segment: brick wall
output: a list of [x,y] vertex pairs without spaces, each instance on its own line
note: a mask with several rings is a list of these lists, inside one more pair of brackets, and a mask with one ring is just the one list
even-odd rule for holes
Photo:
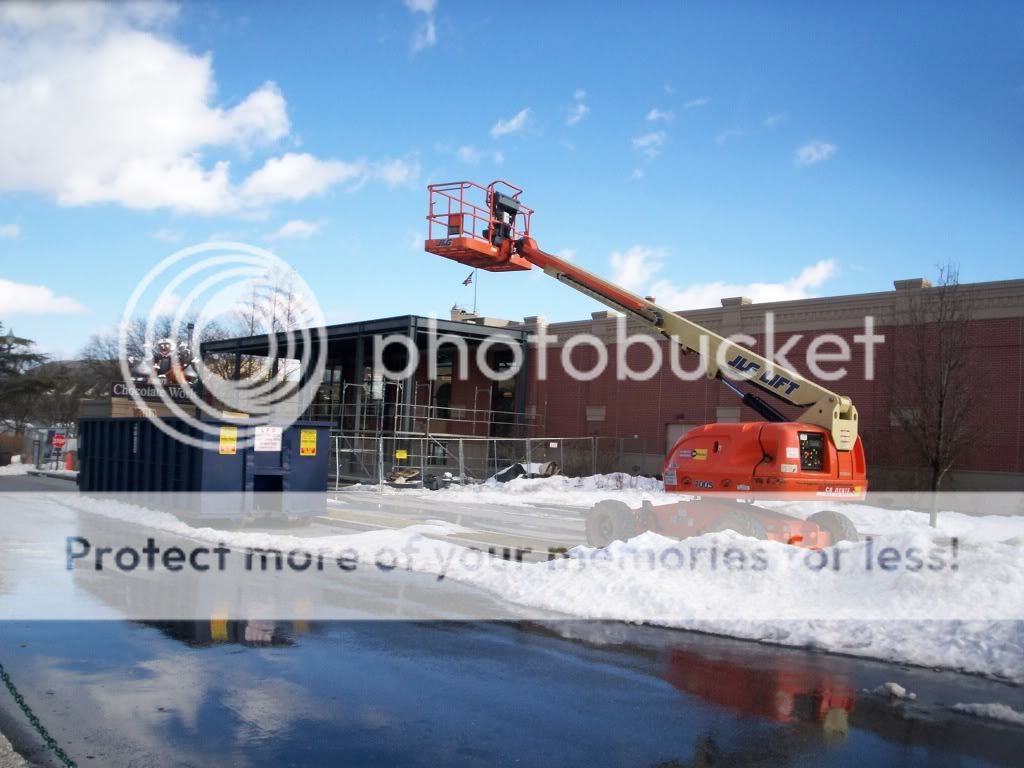
[[[547,380],[538,381],[536,351],[532,353],[527,404],[537,410],[547,435],[620,437],[632,440],[651,456],[648,467],[654,467],[665,450],[666,436],[670,423],[704,424],[739,414],[740,421],[760,419],[747,408],[737,409],[740,401],[718,381],[680,381],[667,364],[674,344],[658,339],[666,362],[649,381],[617,381],[615,374],[615,318],[601,311],[588,321],[548,325],[547,332],[560,338],[546,350]],[[890,484],[907,484],[921,462],[902,429],[891,424],[892,407],[906,397],[907,372],[906,327],[898,322],[900,303],[938,289],[927,288],[759,305],[746,305],[684,313],[687,317],[723,335],[741,332],[755,337],[754,349],[764,354],[765,312],[774,313],[777,347],[796,334],[801,336],[787,356],[793,367],[812,380],[819,380],[805,369],[805,351],[814,335],[827,332],[843,337],[853,350],[851,362],[822,364],[824,371],[846,366],[848,374],[838,382],[819,381],[823,386],[850,397],[856,405],[873,480],[896,477]],[[971,295],[974,308],[970,329],[970,358],[975,415],[982,426],[980,438],[966,450],[955,466],[961,480],[973,472],[1003,488],[1024,484],[1024,280],[962,286]],[[576,381],[560,364],[565,339],[579,332],[590,332],[606,341],[611,362],[604,374],[591,381]],[[863,346],[854,342],[868,313],[875,318],[875,331],[887,339],[875,349],[875,379],[866,379]],[[590,346],[572,349],[571,362],[581,370],[592,370],[598,355]],[[650,351],[634,345],[626,356],[634,370],[647,367]],[[682,357],[684,371],[696,365],[695,355]],[[628,333],[647,332],[641,324],[629,323]],[[797,409],[779,408],[795,418]]]

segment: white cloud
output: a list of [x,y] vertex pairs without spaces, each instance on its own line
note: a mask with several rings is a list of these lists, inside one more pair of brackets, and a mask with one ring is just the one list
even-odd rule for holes
[[432,13],[436,7],[436,0],[404,0],[404,4],[411,12],[428,13]]
[[757,303],[803,299],[819,295],[817,291],[837,273],[837,264],[833,259],[819,261],[807,267],[795,276],[781,282],[757,282],[745,284],[714,282],[679,287],[670,280],[662,279],[651,285],[650,290],[659,303],[674,310],[685,310],[720,306],[720,299],[728,297],[745,296]]
[[817,291],[838,273],[838,265],[834,259],[820,260],[803,269],[796,275],[780,282],[756,282],[744,284],[719,281],[680,287],[667,278],[656,279],[668,256],[668,249],[636,245],[624,251],[614,251],[609,256],[613,282],[633,292],[654,296],[659,303],[674,310],[684,310],[720,306],[720,300],[727,297],[744,296],[758,303],[804,299],[818,295]]
[[417,183],[422,169],[417,159],[393,159],[369,165],[363,181],[373,181],[382,183],[389,187],[411,187]]
[[744,132],[738,128],[730,128],[721,132],[715,136],[715,142],[721,146],[725,144],[733,138],[737,138],[742,136]]
[[67,314],[87,312],[87,308],[72,298],[65,296],[58,296],[47,286],[18,283],[0,278],[0,305],[8,315],[19,314]]
[[684,109],[690,109],[699,108],[705,106],[709,103],[709,99],[702,97],[692,99],[684,104]]
[[322,227],[322,222],[313,222],[297,219],[290,220],[284,224],[277,230],[264,236],[264,239],[271,240],[285,239],[289,238],[304,239],[308,238],[318,233]]
[[282,156],[268,159],[264,165],[249,176],[239,190],[240,197],[249,205],[262,205],[278,200],[291,200],[296,201],[321,194],[335,184],[350,183],[352,188],[356,188],[370,181],[377,181],[391,187],[412,185],[418,179],[420,171],[419,162],[399,159],[375,163],[360,160],[352,162],[333,160],[321,160],[309,154],[288,153]]
[[520,131],[525,127],[529,114],[529,108],[524,108],[507,120],[501,119],[491,128],[490,133],[493,139],[512,133]]
[[584,101],[587,92],[583,89],[577,89],[574,93],[575,103],[570,106],[566,119],[566,126],[572,126],[578,124],[590,111],[589,107]]
[[838,148],[836,145],[818,140],[813,140],[797,148],[794,152],[794,163],[798,166],[809,166],[826,160],[830,158],[837,152]]
[[764,127],[769,128],[774,128],[789,118],[786,113],[775,113],[766,117],[763,122]]
[[654,131],[633,138],[632,143],[633,147],[645,155],[649,160],[653,160],[659,153],[661,148],[666,140],[666,133],[663,131]]
[[676,89],[670,82],[666,82],[663,86],[664,93],[671,95],[676,93]]
[[[219,150],[247,154],[288,137],[291,127],[284,96],[274,82],[265,82],[232,106],[218,102],[211,54],[196,55],[168,35],[164,28],[177,9],[167,4],[74,3],[0,4],[0,137],[0,190],[40,192],[69,207],[109,203],[142,210],[169,208],[179,212],[204,214],[234,212],[251,205],[296,198],[294,184],[278,194],[266,184],[266,175],[237,184],[232,183],[229,160],[209,156]],[[259,202],[242,192],[247,188],[260,188]],[[337,160],[317,161],[336,171]]]
[[634,168],[631,173],[631,179],[636,180],[643,178],[645,175],[644,171],[640,168]]
[[429,47],[433,47],[436,43],[436,25],[433,18],[428,18],[418,25],[414,33],[412,45],[413,51],[419,51]]
[[117,9],[100,0],[79,0],[74,2],[52,2],[48,3],[26,2],[7,2],[0,5],[0,23],[6,23],[30,31],[46,28],[59,29],[64,32],[74,34],[92,34],[109,24],[118,22],[124,19],[144,27],[163,25],[177,17],[178,9],[176,4],[162,0],[150,0],[121,3]]
[[300,200],[321,193],[333,184],[360,179],[368,172],[363,162],[322,161],[309,154],[288,153],[282,156],[268,159],[264,165],[249,176],[241,187],[241,195],[255,204],[262,204],[278,199]]
[[168,243],[175,243],[179,242],[183,239],[184,235],[183,231],[167,228],[162,228],[152,233],[150,236],[157,240]]
[[661,269],[666,253],[665,249],[636,245],[624,251],[615,251],[610,254],[609,261],[613,271],[613,282],[631,291],[643,291],[653,276]]
[[661,111],[656,108],[652,108],[646,115],[646,119],[651,122],[662,121],[671,121],[675,115],[670,111]]
[[20,227],[16,224],[7,224],[5,225],[0,225],[0,238],[16,238],[20,236]]
[[571,107],[570,108],[566,120],[566,125],[571,126],[578,124],[590,111],[590,108],[584,103],[578,102]]
[[456,156],[463,162],[469,164],[474,165],[478,164],[481,160],[489,160],[497,164],[503,163],[504,159],[504,154],[498,150],[491,150],[479,148],[473,145],[462,145],[455,149]]
[[436,0],[403,0],[406,7],[413,15],[426,17],[418,21],[412,40],[412,51],[416,52],[435,45],[437,41],[436,34],[436,25],[433,15],[437,5]]

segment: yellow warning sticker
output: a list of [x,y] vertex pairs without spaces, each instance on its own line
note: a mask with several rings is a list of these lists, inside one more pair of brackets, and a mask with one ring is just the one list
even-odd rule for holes
[[227,619],[221,618],[212,618],[210,622],[211,636],[211,640],[218,642],[228,642],[228,623]]
[[219,455],[235,455],[237,452],[237,438],[238,428],[234,426],[221,426],[219,436]]
[[408,458],[408,454],[407,450],[403,449],[399,449],[395,451],[394,458],[397,460],[404,460]]
[[300,456],[316,456],[317,450],[317,430],[313,429],[302,429],[300,435]]

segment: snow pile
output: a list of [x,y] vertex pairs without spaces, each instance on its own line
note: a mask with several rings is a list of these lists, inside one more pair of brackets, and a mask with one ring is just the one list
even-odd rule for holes
[[904,687],[894,682],[887,682],[872,691],[873,694],[884,695],[894,699],[899,699],[914,700],[917,698],[916,694],[908,692]]
[[20,461],[20,456],[14,458],[19,460],[17,461],[13,461],[9,465],[0,467],[0,476],[11,476],[28,474],[29,470],[34,469],[34,465],[28,464],[22,464]]
[[300,549],[329,556],[356,552],[360,561],[373,564],[385,548],[400,569],[435,574],[438,583],[448,579],[479,588],[518,606],[580,618],[618,620],[695,630],[779,644],[990,675],[1024,683],[1024,570],[1021,566],[1024,547],[1012,543],[960,541],[955,548],[944,534],[922,526],[816,552],[744,537],[729,531],[679,541],[648,532],[604,549],[576,546],[567,557],[539,563],[508,562],[436,537],[466,530],[447,523],[418,524],[401,529],[311,538],[191,527],[170,515],[123,504],[76,497],[54,498],[60,503],[203,541],[241,548]]
[[569,559],[523,567],[517,572],[493,568],[481,573],[461,573],[453,567],[446,576],[474,583],[517,603],[587,618],[626,620],[922,665],[965,670],[1024,682],[1024,605],[1018,600],[1024,589],[1019,546],[962,547],[955,563],[946,549],[944,565],[936,570],[913,571],[910,560],[890,572],[864,566],[887,547],[903,554],[938,556],[940,548],[923,533],[905,533],[869,543],[845,544],[825,552],[831,557],[840,554],[838,571],[830,563],[818,569],[822,554],[725,533],[706,535],[680,542],[649,533],[602,550],[580,547],[573,550]]
[[1011,516],[1003,515],[974,516],[953,511],[942,511],[938,517],[938,528],[931,529],[928,512],[907,509],[899,510],[873,506],[867,503],[854,503],[844,502],[839,506],[833,501],[767,502],[759,504],[805,520],[819,510],[838,509],[853,521],[861,535],[899,531],[915,530],[933,533],[937,532],[945,537],[955,536],[975,543],[992,542],[1004,542],[1017,539],[1024,543],[1024,515]]
[[1024,712],[1020,712],[1006,705],[997,703],[968,703],[957,703],[952,706],[953,710],[977,717],[1001,721],[1017,725],[1024,726]]
[[[491,479],[484,483],[464,486],[454,485],[439,491],[383,488],[383,493],[411,497],[418,496],[445,503],[490,504],[509,506],[548,505],[586,509],[605,499],[618,500],[635,509],[647,501],[657,504],[675,503],[690,498],[680,494],[666,492],[660,480],[621,473],[613,473],[576,478],[561,476],[534,479],[518,478],[504,484]],[[975,542],[1024,542],[1024,515],[970,515],[952,511],[941,511],[936,529],[930,528],[928,512],[909,509],[891,509],[864,503],[855,503],[833,500],[816,501],[766,501],[758,503],[804,520],[820,510],[839,509],[850,518],[863,535],[912,530],[938,533],[945,537],[955,536]],[[337,492],[342,498],[347,493],[381,492],[379,486],[353,485]]]

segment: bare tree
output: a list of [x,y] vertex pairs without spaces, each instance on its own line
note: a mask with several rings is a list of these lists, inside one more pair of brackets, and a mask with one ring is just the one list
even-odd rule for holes
[[[175,344],[187,341],[187,325],[195,319],[186,319],[174,334],[172,316],[162,316],[154,319],[151,339],[146,337],[146,321],[140,317],[132,319],[125,330],[125,349],[130,367],[146,359],[153,353],[148,345],[162,338],[171,338]],[[93,334],[79,355],[96,385],[105,385],[122,378],[120,362],[121,358],[119,335],[115,333]],[[197,355],[199,346],[202,342],[231,337],[232,331],[216,323],[208,323],[203,326],[201,336],[192,340],[193,353]],[[229,364],[225,361],[216,361],[223,368]]]
[[[312,314],[301,293],[296,290],[294,272],[270,272],[262,280],[253,282],[243,301],[239,303],[236,313],[238,330],[238,335],[252,336],[264,334],[269,335],[293,330],[312,324]],[[287,376],[295,367],[286,361],[282,369],[279,359],[267,360],[245,357],[241,362],[242,378],[271,378]],[[278,350],[279,356],[284,350]]]
[[896,353],[898,361],[894,416],[897,424],[902,427],[929,473],[929,490],[937,492],[953,466],[981,430],[973,400],[979,390],[976,373],[970,364],[970,324],[974,310],[971,297],[959,283],[959,271],[957,265],[949,264],[940,268],[936,287],[921,289],[911,296],[900,312]]

